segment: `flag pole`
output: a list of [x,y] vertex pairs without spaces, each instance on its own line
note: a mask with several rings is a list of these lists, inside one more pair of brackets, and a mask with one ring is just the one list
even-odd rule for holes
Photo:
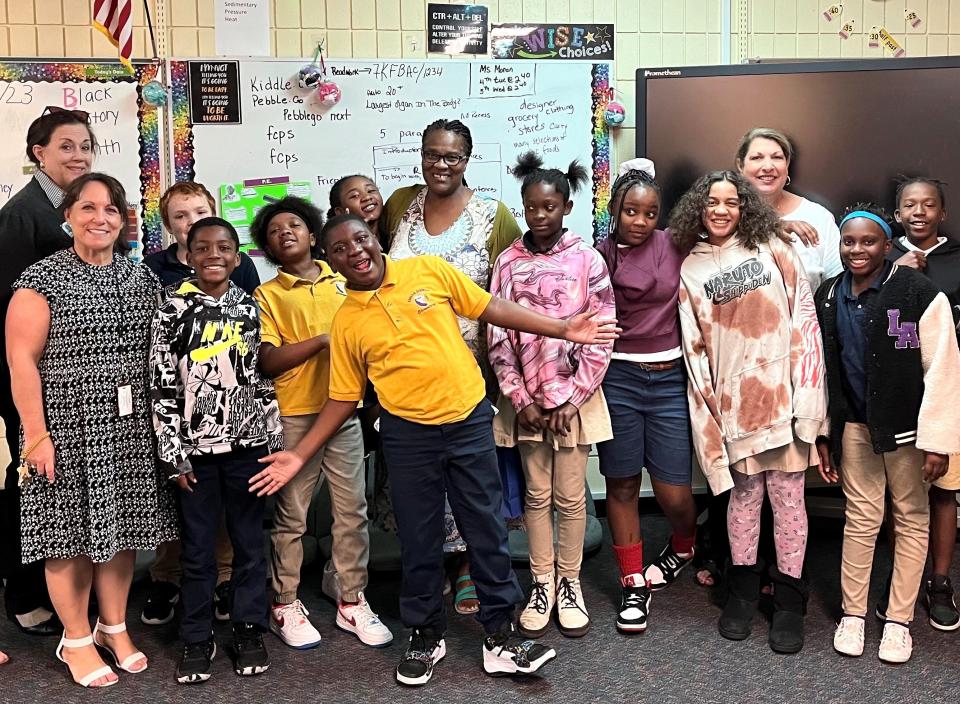
[[158,55],[157,47],[151,15],[148,0],[143,0],[143,3],[146,21],[150,36],[153,53],[153,58],[155,59],[159,58]]

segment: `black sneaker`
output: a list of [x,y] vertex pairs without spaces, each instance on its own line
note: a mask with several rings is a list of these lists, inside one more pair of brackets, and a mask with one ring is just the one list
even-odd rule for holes
[[147,625],[163,625],[171,621],[174,617],[174,607],[178,603],[180,595],[178,586],[168,582],[158,581],[153,583],[140,616],[141,622]]
[[557,655],[553,648],[522,638],[512,622],[508,622],[498,633],[485,637],[483,644],[483,669],[490,676],[504,676],[518,674],[532,674]]
[[621,602],[616,621],[616,626],[619,631],[626,633],[633,633],[646,631],[647,622],[652,596],[650,590],[645,586],[622,586]]
[[960,613],[955,602],[953,588],[949,576],[935,575],[925,581],[925,598],[929,614],[929,623],[933,628],[943,631],[953,631],[960,628]]
[[184,645],[182,656],[176,671],[176,677],[179,684],[192,684],[206,682],[211,676],[210,667],[212,661],[216,654],[216,644],[212,636],[208,640],[195,643],[188,643]]
[[270,664],[268,655],[262,639],[262,633],[256,625],[248,623],[242,623],[233,625],[234,670],[238,675],[245,676],[259,675],[269,669]]
[[232,603],[232,585],[230,579],[216,586],[214,593],[214,615],[217,620],[222,621],[229,621]]
[[656,561],[647,566],[644,570],[643,575],[648,587],[652,591],[657,591],[664,588],[674,581],[683,569],[692,562],[694,556],[692,552],[687,557],[682,557],[675,552],[669,540],[667,544],[662,551]]
[[431,679],[434,667],[445,655],[445,643],[443,638],[429,629],[413,629],[411,633],[408,647],[396,669],[396,680],[402,684],[410,686],[420,686],[425,684]]

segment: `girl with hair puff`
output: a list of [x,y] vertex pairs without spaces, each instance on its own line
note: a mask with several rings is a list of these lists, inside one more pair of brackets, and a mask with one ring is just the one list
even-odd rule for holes
[[[584,345],[491,326],[487,330],[490,360],[501,389],[495,433],[498,446],[519,446],[526,480],[525,515],[530,547],[530,564],[533,581],[529,600],[519,619],[519,631],[530,638],[544,634],[556,605],[561,633],[571,637],[583,636],[591,627],[579,580],[586,521],[585,475],[590,444],[612,438],[610,420],[600,386],[611,358],[612,344]],[[542,314],[563,318],[591,310],[601,317],[615,316],[615,302],[607,268],[598,252],[579,235],[563,227],[563,219],[574,206],[569,196],[587,181],[587,172],[576,160],[565,171],[545,168],[540,157],[531,152],[520,157],[512,173],[522,180],[521,191],[528,230],[495,260],[490,292]],[[558,550],[554,556],[553,507],[558,512]]]

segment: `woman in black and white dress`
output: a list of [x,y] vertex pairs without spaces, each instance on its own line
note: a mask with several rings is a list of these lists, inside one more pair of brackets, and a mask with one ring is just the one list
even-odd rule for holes
[[[155,462],[146,386],[146,367],[149,327],[161,287],[153,273],[123,257],[127,204],[122,186],[112,177],[94,173],[80,177],[66,190],[65,218],[73,233],[73,247],[53,254],[28,268],[16,282],[5,326],[14,400],[22,422],[22,455],[32,476],[21,489],[22,561],[46,560],[45,574],[53,605],[65,628],[57,654],[81,686],[110,686],[118,676],[101,660],[93,641],[114,655],[115,665],[128,672],[143,672],[148,662],[126,633],[125,614],[136,549],[151,549],[178,536],[173,497]],[[87,615],[90,589],[96,590],[100,617],[92,636]]]

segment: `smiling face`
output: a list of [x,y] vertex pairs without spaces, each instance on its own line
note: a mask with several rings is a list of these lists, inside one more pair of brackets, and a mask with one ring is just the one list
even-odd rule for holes
[[201,288],[209,293],[211,289],[225,289],[229,284],[229,278],[240,263],[238,248],[231,233],[224,227],[216,225],[199,228],[194,234],[188,254],[188,263],[194,268]]
[[738,167],[741,174],[746,177],[757,192],[763,197],[778,196],[785,187],[789,169],[789,162],[782,147],[777,141],[763,137],[757,137],[751,141],[742,162],[738,162]]
[[728,181],[717,181],[711,185],[701,219],[707,233],[710,244],[720,245],[736,232],[740,219],[740,199],[735,184]]
[[271,255],[283,265],[289,265],[312,259],[312,249],[315,243],[315,235],[309,231],[309,227],[300,216],[289,212],[281,212],[271,218],[267,225],[267,246]]
[[46,146],[34,145],[33,153],[41,164],[44,172],[62,189],[66,190],[75,179],[91,171],[93,156],[93,145],[89,129],[85,125],[73,123],[60,126],[54,129]]
[[643,244],[655,230],[660,215],[660,199],[655,189],[643,184],[637,184],[630,188],[623,196],[619,211],[616,235],[618,244],[637,246]]
[[385,272],[385,263],[379,242],[364,223],[354,220],[348,220],[327,230],[323,244],[329,263],[334,270],[345,277],[350,288],[357,290],[376,290],[381,285]]
[[111,200],[110,192],[106,185],[98,181],[89,181],[82,189],[76,202],[65,211],[65,219],[72,229],[74,241],[85,249],[94,252],[102,252],[113,248],[119,236],[124,223],[122,211]]
[[[436,129],[428,132],[423,141],[421,165],[426,185],[433,194],[440,196],[448,195],[454,192],[462,186],[464,175],[469,159],[464,158],[454,165],[450,165],[445,162],[443,157],[449,155],[466,156],[467,145],[461,136],[453,132],[441,129]],[[433,164],[427,157],[433,158],[435,155],[440,157]]]
[[935,185],[928,183],[918,182],[907,185],[903,188],[895,214],[896,220],[902,224],[909,240],[914,243],[925,242],[937,236],[939,232],[939,226],[946,218],[947,214]]
[[191,226],[200,219],[214,215],[213,211],[207,198],[203,195],[191,194],[176,194],[171,197],[167,205],[166,212],[171,232],[180,248],[186,251],[187,245],[187,235]]
[[571,200],[566,201],[553,185],[542,182],[536,182],[530,184],[523,193],[524,216],[532,237],[537,246],[543,249],[550,245],[562,231],[563,223],[563,217],[571,212],[573,204]]
[[845,222],[841,231],[840,256],[846,268],[858,279],[866,279],[875,274],[883,264],[886,256],[891,251],[892,243],[878,223],[866,218],[858,217]]
[[383,198],[376,184],[366,177],[358,176],[349,179],[342,185],[340,201],[342,205],[334,209],[336,215],[349,213],[361,216],[368,224],[377,223],[383,211]]

